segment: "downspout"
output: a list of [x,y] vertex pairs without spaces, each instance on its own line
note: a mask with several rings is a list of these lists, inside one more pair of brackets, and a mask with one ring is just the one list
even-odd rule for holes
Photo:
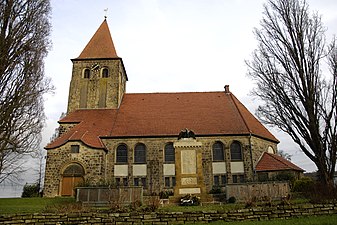
[[252,141],[251,143],[252,133],[250,129],[249,132],[249,146],[250,154],[251,164],[251,168],[253,175],[253,181],[257,180],[255,179],[256,175],[256,170],[255,172],[253,163],[252,148]]
[[105,156],[105,165],[104,178],[105,182],[111,182],[107,180],[107,170],[108,164],[107,166],[108,160],[108,153],[106,153]]

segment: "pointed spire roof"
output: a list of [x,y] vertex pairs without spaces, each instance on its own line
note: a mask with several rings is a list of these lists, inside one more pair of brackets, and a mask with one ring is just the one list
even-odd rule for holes
[[119,58],[117,55],[113,42],[108,25],[106,19],[104,19],[104,20],[93,36],[88,43],[77,59],[89,59],[108,58]]

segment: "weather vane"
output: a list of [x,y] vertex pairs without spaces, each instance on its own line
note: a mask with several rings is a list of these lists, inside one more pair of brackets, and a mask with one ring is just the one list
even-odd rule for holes
[[107,17],[108,8],[107,8],[105,9],[104,10],[105,14],[104,16],[105,20]]

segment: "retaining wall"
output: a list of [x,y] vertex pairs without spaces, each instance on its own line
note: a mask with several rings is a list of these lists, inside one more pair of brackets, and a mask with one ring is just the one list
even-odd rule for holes
[[115,225],[119,224],[128,225],[158,225],[181,224],[192,223],[196,222],[203,223],[208,223],[212,221],[217,221],[221,220],[225,221],[258,220],[285,219],[292,217],[300,217],[316,215],[320,215],[337,214],[337,204],[317,205],[305,204],[307,205],[295,206],[281,206],[264,208],[260,207],[250,209],[246,209],[226,211],[188,212],[167,212],[141,213],[79,213],[57,214],[47,214],[7,215],[0,215],[0,224],[37,224],[41,225],[46,224],[85,224],[108,225]]

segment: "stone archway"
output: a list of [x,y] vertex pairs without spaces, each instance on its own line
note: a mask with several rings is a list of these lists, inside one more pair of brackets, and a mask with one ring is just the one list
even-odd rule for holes
[[73,164],[69,164],[63,172],[62,177],[61,192],[61,196],[72,196],[76,193],[74,193],[74,189],[78,183],[85,181],[84,180],[84,176],[85,174],[84,169],[81,165],[76,163],[71,163]]

